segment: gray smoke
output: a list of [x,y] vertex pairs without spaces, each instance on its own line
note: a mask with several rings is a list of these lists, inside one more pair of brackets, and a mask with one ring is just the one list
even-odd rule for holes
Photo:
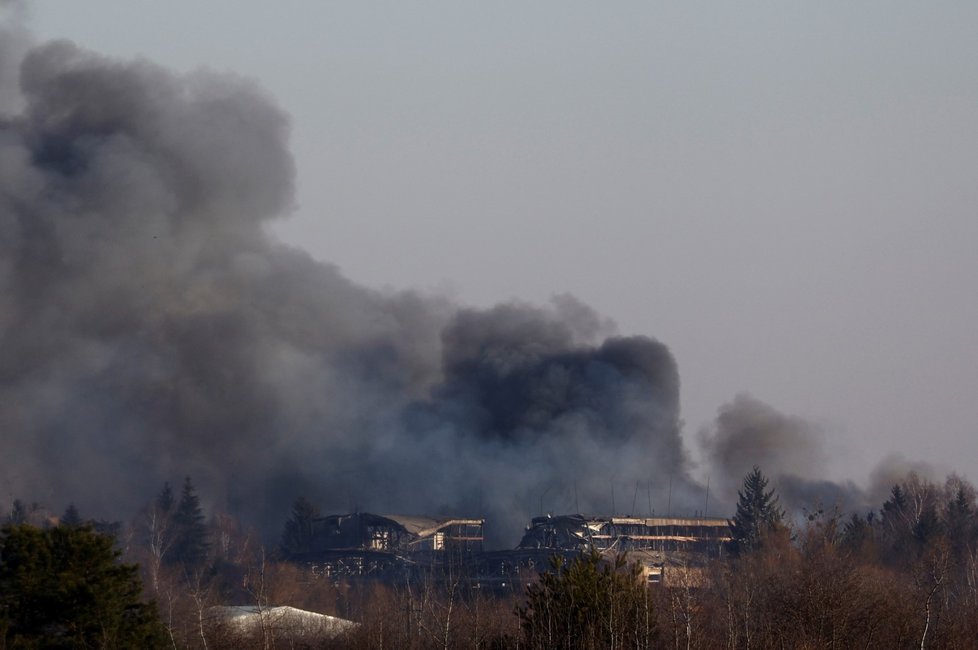
[[717,489],[718,500],[732,513],[744,476],[756,465],[764,472],[788,513],[797,516],[818,510],[863,513],[879,507],[888,496],[892,486],[913,473],[932,481],[938,480],[940,472],[926,463],[909,461],[896,454],[882,459],[868,475],[865,487],[850,481],[830,480],[824,476],[831,460],[824,447],[824,433],[817,425],[798,417],[787,415],[748,395],[738,395],[733,401],[721,407],[713,424],[700,432],[699,437]]
[[[25,52],[0,39],[0,97],[0,292],[0,490],[59,508],[71,501],[91,516],[122,517],[149,499],[162,483],[191,474],[210,507],[249,517],[274,535],[296,496],[305,495],[327,510],[363,509],[489,516],[495,542],[512,544],[522,524],[540,508],[608,511],[615,484],[625,511],[631,485],[661,502],[670,483],[675,511],[700,501],[700,489],[689,478],[680,435],[678,371],[666,346],[648,338],[609,338],[610,324],[568,296],[541,307],[513,303],[486,310],[460,309],[446,300],[410,292],[382,293],[354,285],[334,268],[269,238],[264,225],[292,209],[294,175],[287,118],[251,81],[203,71],[180,77],[147,62],[121,62],[100,57],[65,42],[47,43]],[[19,84],[16,95],[5,90],[12,78]]]
[[740,394],[730,403],[719,407],[712,429],[701,431],[700,438],[711,466],[716,475],[717,494],[727,497],[734,496],[744,477],[756,464],[769,474],[773,472],[809,479],[817,479],[824,470],[827,460],[821,444],[822,431],[803,419],[785,415],[749,395]]
[[951,472],[946,468],[939,468],[927,462],[910,460],[899,454],[890,454],[877,464],[869,475],[868,495],[872,503],[880,504],[889,497],[892,487],[898,483],[906,480],[910,476],[915,475],[921,479],[937,483],[944,482],[945,478],[950,478]]
[[28,12],[25,3],[18,0],[0,0],[0,119],[22,108],[21,98],[18,86],[18,71],[19,63],[30,44],[29,34],[23,26]]
[[870,506],[864,490],[851,481],[839,482],[824,478],[830,460],[824,448],[824,432],[817,426],[801,418],[784,414],[749,395],[741,394],[719,409],[714,425],[700,432],[700,441],[714,476],[719,500],[731,513],[744,477],[756,464],[770,480],[770,487],[776,490],[782,505],[792,516],[819,510],[860,511]]

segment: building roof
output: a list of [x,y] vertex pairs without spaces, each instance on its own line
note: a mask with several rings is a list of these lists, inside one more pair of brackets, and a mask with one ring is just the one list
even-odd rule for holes
[[247,605],[243,606],[220,606],[212,607],[208,610],[210,621],[226,623],[237,632],[248,633],[263,626],[271,626],[292,634],[314,636],[333,637],[359,626],[355,622],[344,619],[286,606],[264,607]]
[[437,519],[425,516],[401,515],[382,515],[383,517],[391,520],[397,523],[403,527],[409,532],[420,537],[425,537],[435,533],[440,529],[450,525],[483,525],[484,519],[450,518]]

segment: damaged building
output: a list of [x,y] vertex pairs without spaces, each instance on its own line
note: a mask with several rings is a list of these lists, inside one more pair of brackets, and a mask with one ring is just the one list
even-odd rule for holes
[[419,566],[428,568],[454,561],[482,552],[484,520],[465,518],[435,518],[420,516],[384,515],[359,512],[315,518],[311,523],[310,551],[303,557],[317,574],[325,576],[353,575],[360,576],[378,576]]
[[333,578],[348,577],[386,579],[426,574],[443,569],[461,570],[474,580],[489,587],[523,582],[531,575],[548,568],[555,554],[567,560],[593,549],[608,557],[627,552],[629,560],[639,563],[647,580],[654,582],[669,581],[669,574],[680,568],[687,573],[705,565],[707,559],[719,556],[731,538],[729,520],[717,518],[652,517],[648,518],[587,516],[578,514],[534,517],[516,549],[485,551],[483,547],[485,519],[435,518],[421,516],[381,515],[359,512],[313,519],[309,552],[292,559],[304,562],[316,576]]
[[665,517],[642,518],[624,517],[591,517],[575,514],[559,516],[550,515],[533,518],[518,547],[522,549],[552,549],[585,551],[592,548],[602,551],[618,551],[651,550],[665,552],[688,552],[711,556],[719,554],[723,545],[731,540],[729,523],[727,519],[715,518],[687,518]]
[[627,552],[630,560],[637,562],[642,566],[643,573],[650,582],[661,582],[669,579],[670,568],[681,568],[687,572],[712,557],[719,557],[732,538],[728,519],[699,517],[695,518],[661,517],[642,518],[628,517],[589,517],[578,514],[558,516],[549,515],[533,518],[517,548],[526,553],[533,552],[559,553],[563,555],[587,552],[593,549],[606,556]]

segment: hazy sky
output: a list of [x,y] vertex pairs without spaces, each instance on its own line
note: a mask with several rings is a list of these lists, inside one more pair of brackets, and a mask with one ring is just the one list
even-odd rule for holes
[[203,66],[255,78],[291,115],[299,185],[297,211],[277,228],[281,237],[340,267],[352,279],[370,286],[446,291],[467,304],[486,305],[515,298],[539,302],[568,291],[616,321],[622,333],[652,335],[669,345],[679,362],[687,439],[695,451],[695,432],[743,390],[781,410],[823,423],[840,473],[864,477],[867,466],[894,451],[978,477],[978,2],[969,0],[938,2],[703,3],[699,2],[311,2],[36,0],[29,21],[37,38],[63,37],[108,55],[145,57],[180,71]]

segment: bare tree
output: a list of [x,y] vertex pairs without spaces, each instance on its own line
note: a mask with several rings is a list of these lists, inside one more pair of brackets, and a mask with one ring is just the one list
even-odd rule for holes
[[924,650],[932,624],[935,620],[936,609],[939,604],[936,598],[937,594],[944,587],[948,577],[949,561],[949,552],[945,544],[937,544],[928,551],[914,572],[914,581],[917,595],[920,600],[924,618],[919,647]]

